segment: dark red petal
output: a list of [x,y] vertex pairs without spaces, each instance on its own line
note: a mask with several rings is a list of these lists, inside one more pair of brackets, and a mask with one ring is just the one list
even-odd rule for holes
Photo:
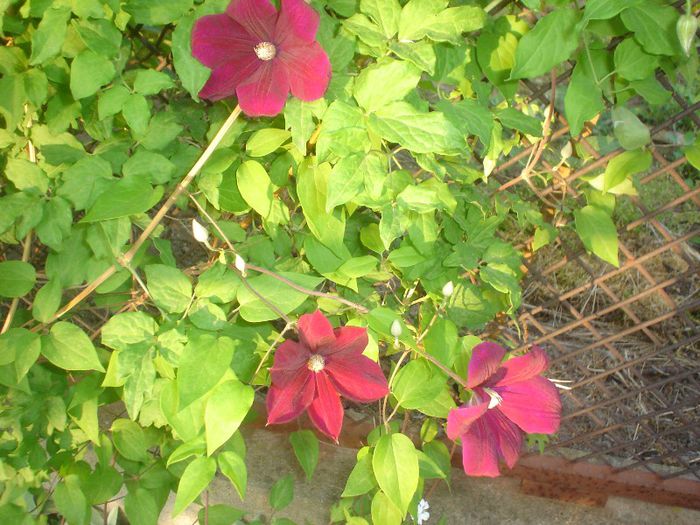
[[238,87],[241,83],[251,76],[255,74],[260,65],[259,61],[256,56],[251,59],[230,62],[213,70],[211,75],[205,85],[199,93],[200,98],[215,101],[234,96]]
[[314,42],[319,25],[320,18],[318,13],[309,5],[303,0],[282,0],[281,5],[281,9],[276,27],[276,37],[280,43],[284,42],[287,37],[291,34],[297,38],[301,39],[308,43]]
[[302,46],[292,45],[291,41],[280,48],[280,60],[284,63],[289,75],[289,82],[293,96],[305,101],[311,101],[321,98],[326,91],[331,77],[331,66],[328,56],[321,46],[316,42],[309,44],[304,43]]
[[523,433],[519,427],[509,420],[498,410],[488,410],[484,417],[484,421],[493,439],[497,441],[499,456],[505,461],[509,468],[513,467],[519,458],[522,447]]
[[539,375],[547,369],[548,365],[548,358],[545,352],[539,347],[535,346],[529,352],[524,355],[510,359],[502,363],[501,367],[491,381],[494,386],[502,386],[524,381],[530,379]]
[[274,356],[273,366],[270,370],[272,383],[280,387],[285,385],[289,380],[293,378],[300,369],[308,370],[307,365],[310,355],[309,350],[303,345],[291,340],[285,340],[277,349]]
[[488,402],[485,402],[472,405],[450,410],[447,420],[446,432],[449,438],[454,441],[467,432],[474,422],[484,415],[488,408]]
[[324,372],[315,373],[316,389],[316,395],[308,409],[308,413],[312,422],[322,432],[336,441],[341,431],[344,413],[339,396],[327,376]]
[[232,0],[226,10],[226,14],[241,25],[261,41],[267,41],[272,42],[278,15],[276,10],[269,0]]
[[246,115],[254,117],[261,116],[276,116],[283,110],[289,91],[289,82],[285,68],[277,59],[266,62],[260,63],[258,70],[246,80],[240,83],[236,89],[238,100],[242,110]]
[[468,367],[468,373],[467,384],[468,388],[473,388],[480,385],[488,380],[499,368],[502,360],[505,354],[505,350],[500,345],[490,342],[483,342],[474,347]]
[[285,386],[278,386],[273,383],[267,393],[266,403],[268,415],[267,424],[278,424],[288,422],[300,415],[312,402],[314,398],[315,385],[312,373],[306,369],[302,369]]
[[368,344],[368,340],[367,329],[362,327],[344,326],[334,330],[335,339],[333,343],[318,349],[318,353],[326,357],[332,357],[338,359],[347,359],[362,355]]
[[214,69],[232,61],[240,61],[246,64],[251,58],[256,58],[254,48],[258,41],[255,37],[251,36],[242,26],[224,14],[203,16],[196,21],[192,32],[192,53],[201,63],[210,68]]
[[516,424],[524,431],[528,433],[534,433],[553,434],[558,430],[561,416],[561,401],[556,387],[548,380],[542,377],[535,377],[529,380],[493,388],[503,399],[497,407],[505,416]]
[[336,340],[333,328],[329,321],[321,312],[317,310],[312,314],[305,314],[300,317],[297,324],[300,340],[314,353],[318,351],[320,347],[333,344]]
[[386,396],[389,392],[387,381],[379,365],[364,355],[360,355],[349,359],[329,358],[326,363],[326,370],[334,386],[341,395],[354,401],[364,403],[371,402]]
[[467,431],[460,436],[462,441],[462,456],[463,467],[466,474],[472,476],[498,477],[500,473],[498,464],[499,460],[498,442],[490,432],[483,418],[479,418],[470,425]]

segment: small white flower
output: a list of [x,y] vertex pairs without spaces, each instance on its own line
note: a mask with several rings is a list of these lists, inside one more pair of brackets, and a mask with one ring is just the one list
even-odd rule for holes
[[206,228],[195,219],[192,219],[192,228],[193,236],[196,241],[201,243],[208,244],[209,233]]
[[245,277],[246,273],[246,263],[244,259],[238,254],[236,254],[234,265],[237,270]]
[[418,505],[416,516],[416,521],[418,525],[421,525],[427,521],[430,517],[430,513],[426,511],[431,507],[425,499],[421,499]]
[[496,161],[495,160],[488,157],[485,157],[483,161],[483,172],[486,177],[488,177],[493,171],[496,165]]
[[394,337],[394,347],[399,347],[399,338],[402,333],[402,329],[401,324],[398,320],[394,320],[391,325],[390,330],[391,335]]
[[452,281],[448,281],[443,287],[442,289],[442,293],[445,298],[448,298],[453,294],[454,290],[454,285]]

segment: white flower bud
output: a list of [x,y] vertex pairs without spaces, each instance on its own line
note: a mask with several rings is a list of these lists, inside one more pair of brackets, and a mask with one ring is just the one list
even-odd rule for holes
[[488,157],[485,157],[483,161],[483,172],[486,177],[488,177],[493,171],[496,165],[496,161]]
[[401,336],[402,332],[402,328],[401,324],[399,320],[394,320],[391,325],[390,330],[391,335],[395,337],[397,337]]
[[442,289],[442,293],[445,298],[448,298],[453,294],[454,290],[454,285],[452,281],[448,281],[443,287]]
[[236,254],[235,259],[234,265],[237,270],[244,276],[246,275],[246,263],[244,259],[238,254]]
[[202,225],[195,219],[192,219],[192,228],[193,236],[196,241],[201,243],[208,244],[208,240],[209,234],[206,228]]
[[573,148],[571,142],[567,141],[560,151],[560,153],[562,161],[564,161],[571,157],[573,152]]

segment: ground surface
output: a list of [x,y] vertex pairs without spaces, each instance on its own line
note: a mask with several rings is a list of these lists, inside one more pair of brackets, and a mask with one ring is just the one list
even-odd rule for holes
[[[454,470],[453,474],[452,493],[442,483],[429,498],[431,518],[426,525],[436,524],[441,515],[446,516],[448,525],[551,525],[596,525],[619,524],[642,525],[680,525],[700,523],[700,512],[651,504],[622,498],[610,498],[603,509],[567,503],[521,494],[518,489],[519,481],[511,478],[487,479],[469,479],[462,472]],[[248,494],[245,503],[241,502],[227,480],[217,479],[210,497],[210,503],[226,503],[269,517],[268,492],[273,483],[282,476],[293,472],[296,476],[295,497],[291,505],[277,515],[294,520],[298,524],[322,525],[328,523],[328,510],[342,492],[347,475],[354,465],[355,450],[322,444],[318,468],[311,481],[306,482],[293,454],[286,435],[262,430],[255,430],[245,434],[249,446],[247,462],[249,475]],[[161,516],[161,523],[169,525],[191,525],[195,522],[197,509],[193,508],[174,519],[170,518],[171,501]]]

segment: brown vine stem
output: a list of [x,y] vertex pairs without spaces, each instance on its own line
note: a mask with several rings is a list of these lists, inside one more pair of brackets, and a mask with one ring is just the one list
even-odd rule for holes
[[[128,267],[140,248],[150,236],[168,212],[198,174],[214,152],[233,125],[241,113],[241,107],[237,105],[194,165],[153,217],[150,222],[127,252],[117,259],[121,267]],[[85,288],[51,318],[47,324],[56,321],[83,301],[96,289],[116,273],[118,264],[113,264]]]

